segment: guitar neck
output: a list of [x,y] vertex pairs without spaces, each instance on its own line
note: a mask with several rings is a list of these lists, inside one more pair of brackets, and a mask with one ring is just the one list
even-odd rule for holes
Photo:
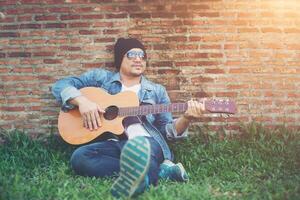
[[148,105],[144,105],[136,107],[125,107],[119,108],[119,114],[117,115],[125,117],[126,116],[134,116],[141,115],[156,114],[166,112],[184,112],[186,111],[188,106],[187,103],[173,103],[169,104],[164,104]]

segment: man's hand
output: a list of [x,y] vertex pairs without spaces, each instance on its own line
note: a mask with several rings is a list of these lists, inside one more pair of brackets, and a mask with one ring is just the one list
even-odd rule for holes
[[186,103],[188,103],[188,107],[185,113],[180,117],[176,120],[175,125],[176,130],[179,136],[180,135],[181,135],[187,128],[192,120],[196,119],[201,117],[205,110],[205,106],[204,104],[206,99],[204,98],[197,101],[196,101],[192,99],[191,100]]
[[91,131],[100,127],[101,127],[101,122],[100,115],[105,112],[99,105],[89,100],[83,96],[79,96],[71,100],[70,103],[72,103],[79,106],[79,111],[83,119],[83,126],[90,130]]
[[204,98],[197,101],[192,99],[189,101],[188,102],[188,107],[186,111],[183,116],[186,119],[190,121],[194,119],[200,118],[204,112],[205,110],[205,98]]

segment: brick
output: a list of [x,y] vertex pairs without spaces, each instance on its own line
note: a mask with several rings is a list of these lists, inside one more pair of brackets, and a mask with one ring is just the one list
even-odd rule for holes
[[238,12],[237,15],[238,18],[255,18],[256,17],[256,13],[254,12]]
[[200,49],[221,49],[221,45],[200,45]]
[[104,17],[104,15],[100,14],[92,14],[88,15],[83,15],[82,14],[81,19],[103,19]]
[[63,63],[63,60],[59,59],[44,59],[43,63],[44,62],[46,64],[56,64]]
[[294,28],[285,28],[284,31],[284,33],[300,33],[300,29]]
[[50,44],[64,44],[69,42],[67,41],[69,40],[65,39],[61,38],[63,39],[51,39],[47,40],[47,43]]
[[233,98],[238,96],[238,93],[236,92],[218,92],[214,95],[216,95],[216,97],[227,97],[230,98],[228,97]]
[[238,33],[255,33],[259,32],[259,29],[257,28],[238,28]]
[[119,14],[105,14],[105,18],[108,19],[114,19],[127,18],[128,16],[128,14],[126,13],[121,13]]
[[27,14],[36,14],[45,13],[47,12],[46,8],[40,7],[33,7],[33,6],[29,8],[24,8],[22,12],[22,13]]
[[[95,10],[94,5],[93,7],[89,6],[85,7],[82,5],[79,7],[74,7],[73,9],[74,13],[87,13],[91,12]],[[85,0],[77,0],[75,1],[80,1],[78,2],[83,1],[81,2],[85,4],[86,2]],[[69,0],[67,1],[71,1],[73,0]]]
[[13,112],[25,111],[25,107],[21,106],[13,106],[9,107],[5,106],[6,107],[2,106],[1,105],[0,110],[4,111]]
[[33,18],[37,21],[55,21],[59,18],[58,17],[57,15],[38,15]]
[[62,46],[61,45],[60,50],[67,51],[80,51],[81,49],[81,47],[69,46]]
[[194,17],[219,17],[220,16],[219,12],[200,12],[202,13],[198,13],[194,14]]
[[[187,6],[188,10],[194,12],[192,11],[196,11],[196,12],[200,10],[206,10],[210,9],[210,7],[208,4],[204,4],[196,5],[198,4],[194,5],[196,4],[192,5],[194,4],[188,4]],[[176,6],[178,7],[182,6],[181,4],[180,6]]]
[[187,37],[183,36],[172,36],[170,37],[166,37],[165,41],[166,40],[168,42],[186,42],[187,41]]
[[97,43],[110,43],[115,42],[115,39],[113,38],[98,38],[94,39],[94,42]]
[[97,63],[84,63],[81,65],[85,68],[100,68],[105,65],[104,64],[104,63],[99,62]]
[[[64,14],[68,13],[72,13],[72,8],[70,7],[50,7],[52,8],[48,8],[49,13],[64,13]],[[46,13],[48,12],[43,12]]]
[[0,23],[10,23],[15,22],[15,18],[17,17],[14,16],[12,17],[5,14],[7,13],[1,12],[3,14],[0,14]]
[[228,86],[227,84],[227,88],[230,90],[239,89],[248,89],[249,87],[249,85],[247,84],[230,84]]
[[171,19],[175,17],[175,14],[173,13],[152,13],[151,16],[153,18],[167,18]]
[[194,42],[198,41],[202,41],[203,39],[203,37],[197,36],[190,36],[189,39],[189,41],[194,41]]
[[105,27],[110,28],[114,27],[114,23],[112,22],[100,22],[94,21],[92,25],[92,27]]
[[33,73],[33,68],[29,67],[23,68],[24,67],[20,68],[15,68],[17,67],[13,68],[11,72],[20,73]]
[[[51,0],[47,0],[47,2],[43,1],[35,0],[20,0],[20,3],[25,5],[26,4],[45,4],[49,2]],[[61,4],[61,1],[60,2]]]
[[67,24],[63,23],[47,23],[49,24],[45,24],[44,27],[45,28],[66,28]]
[[18,16],[17,19],[18,22],[31,21],[32,21],[32,15],[27,15],[25,16]]
[[196,84],[208,82],[214,82],[214,79],[210,77],[198,76],[196,77],[191,78],[191,82],[194,84]]
[[186,57],[193,58],[208,58],[208,53],[188,53],[187,52]]
[[82,35],[96,35],[100,34],[99,31],[93,30],[79,30],[79,34]]
[[53,57],[55,54],[55,52],[44,52],[40,51],[42,52],[36,52],[32,53],[32,57]]
[[230,69],[229,72],[230,73],[234,74],[239,73],[237,74],[245,73],[249,73],[250,72],[249,69],[245,68],[238,68],[234,69]]
[[46,80],[49,81],[47,80],[54,81],[54,77],[49,75],[39,75],[38,78],[40,80],[44,80],[44,81]]
[[264,33],[280,33],[283,31],[279,28],[261,28],[261,32]]
[[220,69],[217,68],[213,69],[205,69],[204,73],[219,74],[224,74],[225,73],[223,69]]
[[193,18],[194,17],[193,13],[181,12],[177,12],[176,15],[176,17],[183,19],[187,18],[188,19]]
[[170,67],[174,64],[170,61],[161,61],[157,62],[151,62],[150,66],[151,64],[151,67],[162,67],[160,66],[166,67]]
[[0,37],[20,37],[20,34],[17,32],[0,32]]
[[8,57],[31,57],[31,53],[29,52],[10,52],[12,53],[8,53]]
[[19,1],[15,0],[8,0],[10,1],[5,0],[4,1],[0,1],[0,5],[3,6],[14,5]]
[[141,7],[141,5],[140,7],[137,3],[137,5],[122,5],[118,6],[118,10],[121,12],[125,12],[123,11],[130,12],[134,12],[134,13],[138,12],[142,10]]
[[28,81],[33,80],[37,77],[33,76],[28,76],[30,75],[26,76],[25,75],[17,76],[9,76],[5,75],[7,76],[2,76],[2,80],[5,81]]
[[61,15],[60,18],[60,20],[73,20],[80,19],[80,15]]
[[89,27],[92,25],[90,23],[82,22],[78,22],[76,23],[70,23],[68,26],[71,28],[85,27]]
[[183,50],[197,50],[198,49],[198,45],[196,44],[179,44],[175,47],[178,49]]
[[39,29],[43,26],[40,24],[21,24],[20,27],[20,29]]
[[225,44],[224,47],[224,49],[237,49],[238,47],[238,45],[234,44]]
[[[105,35],[109,35],[118,34],[122,32],[122,30],[116,29],[107,29],[103,31],[104,36]],[[133,34],[132,32],[131,34]]]
[[163,75],[161,74],[174,75],[178,75],[180,72],[180,70],[172,69],[158,69],[158,74]]

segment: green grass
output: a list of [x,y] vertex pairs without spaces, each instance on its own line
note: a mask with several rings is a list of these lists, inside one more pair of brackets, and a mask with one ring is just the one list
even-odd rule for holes
[[[155,199],[160,200],[187,199],[299,199],[300,193],[300,133],[289,131],[283,128],[271,131],[257,124],[251,124],[247,126],[243,126],[242,133],[239,137],[220,139],[214,134],[204,134],[205,129],[197,129],[198,134],[184,141],[174,143],[170,145],[175,152],[176,160],[183,163],[191,177],[190,182],[185,184],[166,181],[161,181],[158,187],[151,187],[150,190],[141,195],[137,199]],[[57,137],[53,135],[33,140],[22,132],[16,131],[9,132],[1,130],[1,136],[6,142],[0,146],[0,199],[10,199],[14,200],[23,199],[60,199],[112,199],[109,190],[113,180],[82,177],[75,175],[69,166],[69,159],[74,148],[66,144]]]

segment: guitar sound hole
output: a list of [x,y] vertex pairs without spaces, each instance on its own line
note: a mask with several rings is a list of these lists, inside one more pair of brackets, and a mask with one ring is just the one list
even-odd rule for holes
[[119,109],[117,106],[110,106],[105,109],[105,113],[103,115],[106,120],[111,120],[115,119],[118,115]]

